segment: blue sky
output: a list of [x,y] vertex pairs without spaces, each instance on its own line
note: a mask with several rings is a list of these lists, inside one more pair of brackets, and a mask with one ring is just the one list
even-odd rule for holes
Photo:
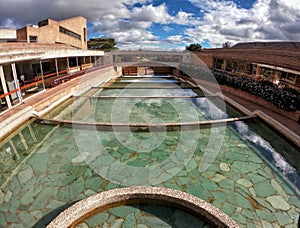
[[0,0],[1,5],[0,12],[0,27],[14,27],[18,28],[30,24],[36,24],[40,20],[47,18],[58,20],[80,15],[88,18],[88,37],[111,37],[115,39],[120,49],[133,50],[141,48],[145,50],[182,50],[191,43],[199,43],[206,48],[221,47],[224,42],[229,42],[233,44],[240,42],[263,41],[299,41],[300,33],[300,0],[164,0],[77,0],[28,0],[24,1],[16,0]]

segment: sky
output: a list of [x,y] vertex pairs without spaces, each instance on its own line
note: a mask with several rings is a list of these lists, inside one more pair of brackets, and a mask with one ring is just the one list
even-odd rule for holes
[[300,41],[300,0],[164,0],[48,0],[0,0],[0,28],[19,28],[27,25],[34,24],[41,20],[48,18],[59,20],[81,15],[88,19],[88,38],[114,38],[117,43],[117,47],[122,50],[175,50],[180,51],[192,43],[199,43],[205,48],[212,48],[221,47],[223,43],[229,42],[233,45],[240,42],[267,41]]

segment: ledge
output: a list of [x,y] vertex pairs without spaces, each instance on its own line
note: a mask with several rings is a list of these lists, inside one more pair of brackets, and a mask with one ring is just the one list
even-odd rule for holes
[[70,207],[57,216],[46,228],[50,228],[61,227],[59,228],[69,227],[77,224],[89,217],[94,213],[106,209],[111,205],[121,204],[125,202],[136,201],[151,203],[155,204],[159,203],[163,203],[189,211],[204,219],[218,227],[239,227],[237,223],[219,209],[199,198],[184,192],[167,188],[146,186],[134,186],[136,187],[123,188],[119,188],[107,191],[91,196],[80,201]]

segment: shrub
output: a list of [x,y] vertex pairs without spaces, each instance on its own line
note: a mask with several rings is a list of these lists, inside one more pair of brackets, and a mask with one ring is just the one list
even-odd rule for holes
[[219,84],[228,86],[245,91],[256,96],[263,98],[269,102],[282,109],[288,111],[293,111],[300,110],[300,93],[292,88],[286,87],[280,88],[276,85],[269,81],[263,80],[256,81],[252,79],[238,76],[227,75],[219,73],[215,73],[215,78]]

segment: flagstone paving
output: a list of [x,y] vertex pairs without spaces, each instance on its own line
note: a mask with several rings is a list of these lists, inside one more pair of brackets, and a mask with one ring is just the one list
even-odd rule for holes
[[[251,143],[238,133],[235,125],[227,126],[221,148],[206,170],[202,170],[202,160],[205,155],[210,159],[214,155],[206,153],[206,149],[212,134],[216,131],[222,131],[221,127],[191,130],[165,132],[165,135],[142,132],[133,132],[132,137],[136,140],[129,146],[123,143],[131,139],[106,131],[91,131],[86,129],[76,130],[68,127],[45,125],[34,121],[20,131],[27,140],[27,146],[21,141],[18,132],[1,145],[0,152],[0,227],[42,227],[49,223],[58,213],[77,201],[93,194],[119,187],[124,187],[132,182],[148,186],[150,178],[160,180],[152,185],[182,190],[201,198],[212,204],[230,216],[242,227],[295,227],[300,213],[299,184],[299,175],[294,173],[295,179],[291,179],[290,175],[282,170],[274,156],[274,151],[267,151]],[[189,217],[189,227],[196,224],[206,227],[205,223],[177,209],[171,208],[158,208],[152,205],[144,206],[138,205],[130,205],[113,208],[95,215],[97,222],[91,218],[77,227],[91,227],[95,225],[111,227],[130,227],[134,224],[138,227],[160,226],[169,227],[173,224],[179,227],[184,226],[182,218]],[[195,135],[197,139],[194,149],[190,155],[191,145],[195,143]],[[161,164],[160,170],[150,168]],[[96,134],[96,138],[88,138],[92,134]],[[295,149],[289,146],[289,150],[293,153]],[[30,134],[31,127],[35,137]],[[214,145],[222,142],[214,142]]]
[[[263,158],[259,156],[259,152],[252,147],[244,149],[247,144],[243,140],[236,137],[232,128],[226,128],[225,140],[230,142],[230,149],[223,145],[217,157],[210,167],[205,172],[199,172],[198,165],[203,155],[200,144],[187,164],[177,174],[157,185],[182,190],[197,196],[211,203],[221,209],[239,223],[243,227],[255,227],[256,223],[286,226],[296,224],[300,208],[299,192],[287,179],[270,164],[265,162]],[[68,203],[73,202],[102,191],[122,186],[105,179],[100,176],[88,166],[85,159],[88,155],[79,153],[75,140],[73,130],[69,128],[41,125],[32,122],[32,126],[35,132],[41,127],[48,129],[49,134],[42,144],[33,149],[30,155],[17,165],[16,172],[6,176],[5,181],[3,178],[0,194],[0,226],[14,227],[18,225],[28,227],[42,221],[44,216]],[[133,151],[122,146],[116,139],[109,136],[102,138],[107,149],[112,144],[114,149],[111,157],[98,157],[104,160],[113,158],[115,160],[119,159],[134,166],[138,167],[142,161],[153,165],[165,158],[164,150],[172,151],[173,145],[167,142],[176,140],[176,132],[169,132],[163,142],[163,150],[158,149],[154,150],[145,157],[145,153],[136,153],[136,157],[127,156],[122,160],[120,156],[115,156],[120,152],[124,155],[131,155]],[[105,220],[103,224],[114,225],[131,224],[134,216],[137,225],[137,214],[120,214],[111,219],[110,223]],[[206,144],[209,137],[209,129],[202,129],[200,133],[201,141]],[[147,184],[148,174],[137,176],[141,184]],[[109,211],[100,216],[107,216],[112,217]],[[254,163],[250,157],[257,157]],[[102,136],[109,133],[101,131]],[[117,177],[107,175],[112,179]],[[87,153],[91,152],[87,146]],[[88,146],[93,149],[93,144]]]

